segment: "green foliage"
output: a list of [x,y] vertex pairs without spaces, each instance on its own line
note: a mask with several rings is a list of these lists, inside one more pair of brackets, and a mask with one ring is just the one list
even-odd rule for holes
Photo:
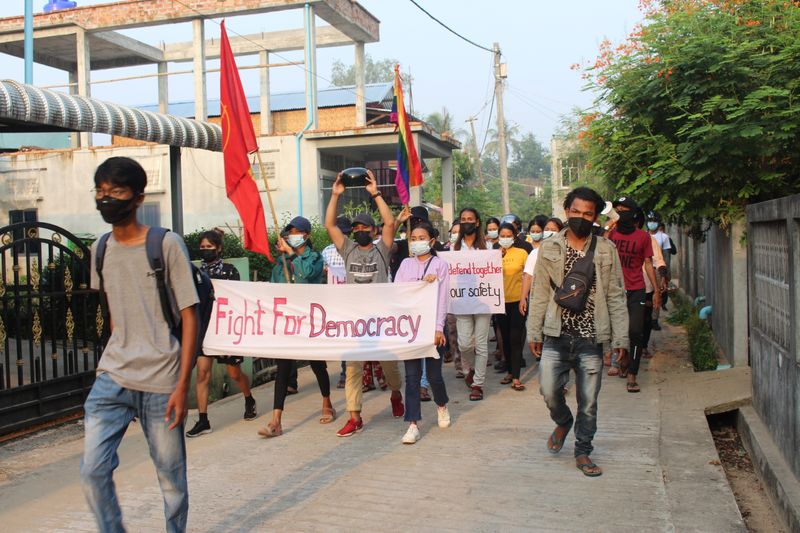
[[[365,83],[373,83],[390,82],[394,80],[394,66],[399,62],[395,59],[389,58],[377,61],[372,58],[369,54],[365,54]],[[355,65],[346,65],[338,59],[333,62],[331,70],[331,84],[338,87],[343,86],[351,86],[355,85]]]
[[617,49],[604,42],[597,62],[586,70],[590,89],[597,91],[596,112],[586,114],[582,141],[586,143],[594,169],[605,178],[612,189],[634,196],[641,205],[660,211],[674,222],[688,225],[708,219],[725,227],[743,215],[746,204],[800,192],[800,102],[798,96],[800,81],[800,10],[793,3],[775,0],[673,0],[660,2],[648,12],[644,25]]
[[670,295],[674,308],[666,320],[671,324],[684,326],[688,337],[689,355],[695,371],[715,370],[717,366],[717,358],[718,348],[712,331],[707,321],[699,318],[699,310],[686,296],[674,290]]

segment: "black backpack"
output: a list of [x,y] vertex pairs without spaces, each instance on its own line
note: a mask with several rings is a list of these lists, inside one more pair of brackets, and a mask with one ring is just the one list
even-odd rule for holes
[[[176,316],[173,310],[172,304],[174,297],[166,282],[166,273],[163,249],[163,241],[169,229],[158,227],[150,227],[146,237],[146,251],[149,264],[155,275],[163,316],[169,327],[172,335],[180,341],[182,336],[180,316]],[[200,303],[195,306],[198,321],[197,353],[202,355],[202,342],[209,323],[215,297],[212,283],[207,274],[190,262],[193,279]],[[105,324],[109,324],[109,313],[102,272],[104,257],[110,233],[105,233],[98,241],[95,257],[95,264],[100,283],[100,294],[102,311]]]
[[550,280],[551,285],[554,290],[554,300],[558,305],[575,313],[581,313],[585,308],[593,282],[595,273],[595,266],[593,261],[597,238],[593,235],[589,249],[584,257],[577,259],[570,270],[565,276],[561,287],[558,287]]

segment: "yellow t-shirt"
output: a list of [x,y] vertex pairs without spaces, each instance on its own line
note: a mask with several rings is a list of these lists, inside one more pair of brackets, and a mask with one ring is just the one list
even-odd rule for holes
[[508,303],[519,302],[522,288],[522,274],[528,255],[526,251],[515,247],[511,247],[506,252],[502,259],[505,300]]

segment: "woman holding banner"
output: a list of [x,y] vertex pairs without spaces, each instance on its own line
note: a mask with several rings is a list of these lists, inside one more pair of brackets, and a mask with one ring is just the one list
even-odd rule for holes
[[414,359],[405,361],[406,394],[405,399],[405,420],[411,424],[402,439],[403,444],[414,444],[421,438],[417,423],[421,418],[421,407],[420,386],[424,363],[427,370],[428,380],[433,393],[433,398],[438,407],[438,424],[442,429],[450,426],[450,416],[447,406],[448,398],[442,374],[442,360],[445,342],[444,329],[448,305],[449,289],[449,268],[447,263],[435,255],[433,248],[435,242],[434,229],[425,221],[412,230],[409,243],[411,256],[403,260],[394,278],[395,282],[425,281],[429,283],[439,280],[437,307],[437,321],[434,341],[440,356],[439,358]]
[[528,254],[521,248],[513,247],[515,236],[515,227],[509,223],[504,223],[500,226],[498,242],[502,253],[503,277],[505,296],[505,314],[497,315],[498,324],[501,332],[503,352],[505,357],[508,375],[499,383],[506,385],[510,383],[512,388],[517,391],[525,391],[525,386],[520,383],[520,372],[525,333],[525,320],[519,306],[519,296],[521,292],[523,270]]
[[[282,254],[278,259],[278,264],[272,271],[271,283],[319,284],[324,282],[324,262],[321,255],[313,249],[310,238],[311,224],[306,218],[298,216],[292,219],[277,240],[277,248]],[[258,430],[259,435],[270,438],[282,435],[282,416],[290,378],[297,362],[290,359],[277,359],[277,372],[275,380],[273,410],[272,420],[265,427]],[[335,420],[336,414],[330,399],[330,380],[325,361],[310,361],[310,365],[317,379],[321,394],[323,398],[321,424],[329,424]],[[280,264],[286,261],[291,280],[286,280],[284,270]]]
[[[483,399],[483,387],[485,379],[488,356],[488,341],[490,326],[491,314],[462,314],[456,315],[458,342],[460,352],[464,361],[470,368],[465,381],[470,390],[469,400],[474,401],[479,401]],[[481,226],[481,220],[479,212],[475,208],[465,207],[459,213],[460,231],[452,250],[456,251],[465,250],[486,250],[487,246]]]

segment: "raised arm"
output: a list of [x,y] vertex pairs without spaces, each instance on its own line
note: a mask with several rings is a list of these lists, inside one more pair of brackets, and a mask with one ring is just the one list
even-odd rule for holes
[[325,217],[325,226],[332,242],[338,250],[343,246],[346,237],[338,227],[336,221],[339,197],[345,192],[345,186],[341,182],[342,173],[340,173],[333,184],[331,198],[327,207]]
[[370,195],[374,200],[379,210],[383,224],[383,228],[381,238],[387,249],[391,249],[394,242],[395,230],[395,220],[390,208],[379,193],[376,179],[371,171],[367,170],[367,181],[365,188]]

